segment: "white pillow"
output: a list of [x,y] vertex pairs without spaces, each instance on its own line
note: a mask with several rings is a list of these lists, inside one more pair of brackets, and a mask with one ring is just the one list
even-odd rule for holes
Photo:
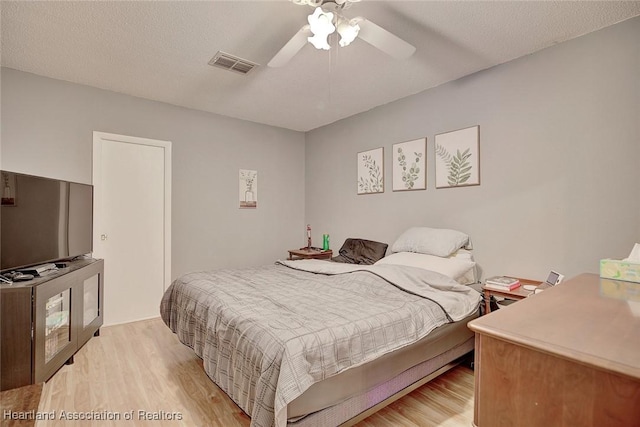
[[447,229],[436,229],[424,227],[414,227],[405,231],[393,244],[391,248],[391,253],[400,252],[413,252],[438,256],[441,257],[447,257],[459,249],[465,247],[469,248],[470,242],[468,235],[459,231]]
[[[476,266],[475,266],[462,276],[456,279],[459,283],[467,285],[470,284],[478,283],[476,271]],[[468,250],[461,248],[447,258],[455,258],[460,260],[464,260],[475,261],[472,252]]]
[[473,254],[471,251],[463,248],[460,248],[449,256],[449,258],[454,258],[470,260],[474,261]]
[[385,264],[400,265],[421,268],[427,270],[438,272],[456,280],[464,275],[475,267],[476,263],[473,261],[456,258],[443,258],[431,255],[408,252],[398,252],[385,257],[376,262],[374,265],[383,265]]

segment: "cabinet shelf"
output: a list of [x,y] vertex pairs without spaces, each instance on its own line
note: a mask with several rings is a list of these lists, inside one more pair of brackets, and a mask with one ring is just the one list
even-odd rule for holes
[[46,323],[45,336],[47,336],[59,328],[64,326],[68,326],[69,322],[69,312],[65,310],[66,311],[60,311],[52,314],[48,314],[46,318]]
[[64,298],[63,299],[62,293],[59,297],[54,300],[51,299],[47,302],[46,307],[47,312],[51,310],[53,308],[59,305],[63,302]]

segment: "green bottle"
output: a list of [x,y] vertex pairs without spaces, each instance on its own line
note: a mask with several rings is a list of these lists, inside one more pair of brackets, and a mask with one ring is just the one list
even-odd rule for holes
[[330,246],[329,241],[329,234],[323,234],[323,250],[329,250]]

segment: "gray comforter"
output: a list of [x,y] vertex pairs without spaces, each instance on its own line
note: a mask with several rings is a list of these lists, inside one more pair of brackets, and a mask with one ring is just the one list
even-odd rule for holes
[[384,354],[417,341],[442,324],[464,318],[477,309],[481,297],[477,292],[437,273],[415,268],[388,265],[372,266],[347,265],[315,260],[279,261],[276,265],[256,268],[189,273],[176,280],[167,290],[161,302],[161,318],[184,344],[192,348],[203,361],[205,371],[251,418],[253,427],[285,426],[287,418],[287,404],[301,394],[312,384],[347,369],[370,361]]

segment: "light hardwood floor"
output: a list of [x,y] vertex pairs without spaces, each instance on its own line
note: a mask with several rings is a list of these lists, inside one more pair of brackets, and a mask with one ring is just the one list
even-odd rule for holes
[[[39,408],[40,413],[55,411],[55,421],[37,421],[36,427],[65,425],[100,426],[144,425],[163,426],[194,426],[249,427],[249,418],[204,373],[200,359],[188,348],[180,343],[174,334],[173,334],[159,318],[103,328],[100,336],[92,338],[76,355],[74,364],[65,366],[45,384]],[[359,423],[357,427],[387,426],[454,427],[471,425],[473,414],[473,371],[463,366],[458,366]],[[80,421],[60,420],[63,410],[70,416],[89,414],[103,418],[118,417],[121,420]],[[164,417],[165,421],[151,420],[145,421],[143,416]],[[167,420],[171,415],[182,420]],[[124,421],[131,413],[132,421]]]

